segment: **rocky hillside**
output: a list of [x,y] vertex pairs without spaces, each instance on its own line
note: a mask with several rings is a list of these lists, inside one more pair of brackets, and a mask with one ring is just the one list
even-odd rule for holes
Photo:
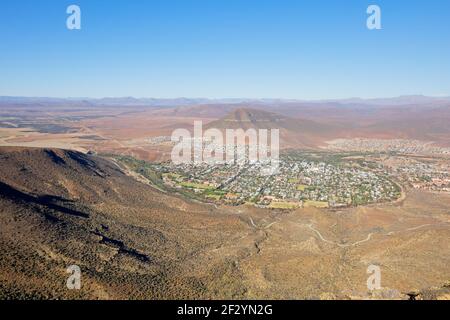
[[[0,148],[0,298],[113,298],[117,299],[140,298],[190,298],[205,296],[209,290],[203,285],[205,275],[210,275],[207,265],[188,276],[189,268],[202,262],[193,261],[194,253],[216,247],[227,240],[231,229],[236,233],[246,226],[236,218],[217,212],[212,216],[210,207],[187,203],[177,198],[171,197],[127,176],[122,169],[114,163],[100,158],[76,152],[52,149]],[[76,264],[82,269],[82,290],[70,290],[66,289],[67,267]],[[215,261],[211,261],[210,268],[216,268]]]
[[[143,176],[129,176],[129,169],[110,160],[67,150],[2,147],[0,151],[0,299],[202,299],[445,299],[449,297],[448,241],[449,229],[447,225],[449,195],[411,195],[398,207],[390,205],[354,208],[339,212],[309,208],[290,211],[261,209],[247,206],[229,207],[195,203],[153,188]],[[370,263],[382,266],[382,291],[367,292],[367,267]],[[65,284],[68,278],[67,267],[77,264],[81,271],[81,290],[69,290]]]

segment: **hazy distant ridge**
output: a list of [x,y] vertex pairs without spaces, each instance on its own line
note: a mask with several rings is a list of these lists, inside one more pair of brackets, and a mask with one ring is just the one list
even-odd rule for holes
[[377,105],[381,106],[388,105],[399,105],[424,104],[442,102],[450,102],[450,97],[432,97],[420,95],[411,95],[389,98],[366,99],[358,98],[318,100],[280,99],[258,99],[236,98],[211,99],[205,98],[175,98],[171,99],[149,98],[119,97],[109,97],[93,99],[94,98],[64,98],[42,97],[28,97],[6,96],[0,96],[0,104],[18,104],[22,105],[41,104],[51,105],[58,104],[88,104],[98,106],[104,105],[111,106],[184,106],[204,104],[240,104],[244,103],[255,104],[279,104],[302,103],[335,103],[347,105]]

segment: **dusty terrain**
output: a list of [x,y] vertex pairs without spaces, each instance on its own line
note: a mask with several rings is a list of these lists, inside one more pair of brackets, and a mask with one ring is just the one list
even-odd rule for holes
[[[125,169],[108,160],[72,151],[49,149],[1,147],[0,152],[0,196],[1,220],[0,297],[5,298],[163,299],[174,298],[223,298],[320,299],[409,298],[408,294],[427,299],[448,298],[450,274],[450,227],[450,198],[448,194],[409,190],[405,199],[397,203],[354,208],[337,211],[309,208],[292,211],[259,209],[254,207],[217,207],[188,201],[160,191],[127,175]],[[67,290],[66,285],[66,268],[74,263],[82,269],[82,290]],[[383,290],[369,293],[366,285],[368,265],[380,265]]]
[[[449,298],[450,262],[450,193],[434,192],[430,182],[418,182],[404,177],[404,196],[397,202],[337,210],[313,208],[292,210],[264,209],[243,205],[237,207],[196,202],[151,186],[147,181],[111,159],[108,155],[126,155],[149,161],[168,160],[171,151],[170,134],[177,128],[192,129],[194,121],[202,120],[205,128],[280,128],[281,148],[322,148],[338,138],[344,147],[367,146],[372,152],[384,152],[392,150],[372,150],[384,145],[408,150],[435,150],[450,146],[450,100],[421,97],[402,97],[395,99],[306,102],[296,101],[231,101],[173,100],[101,99],[97,101],[0,99],[0,297],[32,299],[49,298],[118,299],[222,298],[321,299],[410,298],[438,299]],[[374,159],[394,169],[415,165],[421,171],[421,165],[409,155],[394,157],[375,154]],[[66,289],[66,268],[74,263],[82,269],[82,287],[79,291]],[[382,290],[369,292],[366,285],[368,265],[377,265],[381,268]],[[446,155],[425,154],[438,171],[448,170]],[[400,139],[394,147],[389,139]]]
[[413,97],[386,99],[364,100],[357,99],[313,102],[276,100],[272,101],[230,101],[226,102],[194,100],[161,100],[124,98],[120,99],[81,100],[29,99],[24,98],[10,99],[0,99],[0,146],[52,147],[85,151],[91,150],[101,153],[112,153],[132,156],[145,160],[156,161],[168,159],[171,148],[166,143],[158,144],[150,143],[149,139],[161,137],[169,138],[174,130],[180,128],[193,129],[194,121],[202,121],[205,128],[213,127],[220,128],[276,128],[280,129],[281,148],[309,148],[326,147],[335,139],[400,139],[417,141],[435,146],[450,147],[450,98]]

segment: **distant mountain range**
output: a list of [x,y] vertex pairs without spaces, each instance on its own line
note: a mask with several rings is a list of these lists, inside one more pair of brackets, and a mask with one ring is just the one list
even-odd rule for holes
[[319,100],[276,99],[258,99],[236,98],[213,99],[203,98],[182,98],[184,97],[170,99],[148,98],[120,97],[90,98],[64,98],[42,97],[27,97],[5,96],[0,96],[0,104],[8,104],[29,105],[33,104],[60,105],[85,104],[83,105],[108,106],[185,106],[215,104],[250,104],[269,105],[305,103],[324,104],[363,105],[376,105],[380,106],[395,105],[426,104],[432,104],[446,102],[450,102],[450,97],[431,97],[420,95],[412,95],[389,98],[365,99],[360,98]]
[[339,132],[338,126],[327,124],[326,125],[312,120],[288,117],[284,115],[257,109],[245,108],[239,108],[233,110],[221,119],[208,123],[207,128],[216,128],[220,130],[233,129],[242,129],[244,130],[253,129],[257,130],[262,129],[278,129],[280,133],[280,138],[285,146],[298,147],[312,147],[324,140],[335,135]]
[[[404,105],[376,107],[369,106],[365,108],[330,106],[332,105],[320,105],[313,107],[299,104],[294,107],[285,109],[267,108],[235,108],[217,120],[208,123],[207,128],[217,128],[221,130],[230,129],[279,129],[281,138],[285,145],[299,147],[310,147],[320,145],[326,141],[338,138],[352,138],[356,137],[389,139],[400,138],[439,142],[447,147],[450,143],[450,104],[446,103],[441,106]],[[231,107],[228,106],[219,109],[223,112]],[[187,108],[186,113],[192,116],[193,112]],[[272,112],[267,109],[275,109],[281,113]],[[211,105],[207,109],[212,109]]]
[[[77,112],[74,119],[87,112],[95,111],[94,117],[102,116],[144,112],[138,117],[148,117],[148,126],[167,123],[165,126],[159,127],[160,134],[166,134],[169,129],[191,126],[194,119],[203,119],[208,126],[221,129],[230,128],[279,128],[282,140],[289,145],[304,147],[322,145],[327,141],[339,138],[411,139],[436,142],[445,147],[450,146],[450,97],[428,97],[418,95],[379,99],[365,99],[355,98],[340,100],[303,101],[299,100],[267,99],[191,99],[187,98],[165,99],[144,98],[140,99],[131,97],[94,99],[72,98],[65,99],[61,98],[0,97],[0,107],[5,117],[15,114],[19,118],[24,116],[20,112],[32,112],[33,117],[39,112],[47,116],[49,112],[62,112],[66,118],[70,112]],[[10,122],[5,124],[6,127],[11,126]]]

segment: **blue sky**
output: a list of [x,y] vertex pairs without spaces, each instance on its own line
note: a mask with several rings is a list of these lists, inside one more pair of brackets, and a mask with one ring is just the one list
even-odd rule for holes
[[[0,95],[72,97],[134,96],[141,97],[278,98],[319,99],[357,97],[383,97],[412,94],[439,95],[450,95],[450,0],[411,1],[317,0],[73,0],[1,0],[0,5]],[[382,30],[369,31],[366,27],[366,10],[369,4],[378,4],[382,11]],[[82,14],[82,30],[71,31],[66,28],[66,8],[72,4],[80,5]]]

